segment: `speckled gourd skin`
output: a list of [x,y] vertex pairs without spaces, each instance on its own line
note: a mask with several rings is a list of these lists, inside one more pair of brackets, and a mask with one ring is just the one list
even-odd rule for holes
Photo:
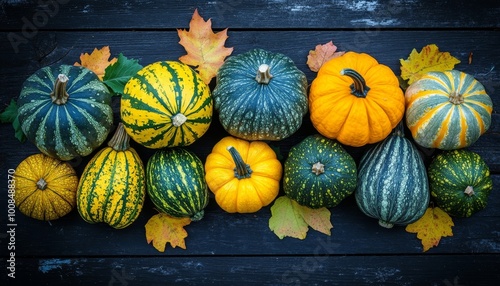
[[358,183],[355,193],[356,202],[360,210],[367,216],[378,219],[381,226],[389,228],[395,225],[406,225],[419,219],[425,212],[428,206],[430,198],[428,179],[425,166],[419,152],[410,140],[404,137],[404,131],[401,122],[390,135],[365,153],[361,159],[358,170]]
[[319,134],[308,136],[298,144],[291,148],[289,155],[284,165],[284,169],[283,188],[287,196],[295,200],[300,204],[311,208],[332,207],[336,206],[345,198],[353,193],[356,187],[357,179],[357,170],[355,161],[345,150],[340,144]]
[[[107,88],[98,78],[96,74],[84,67],[65,65],[51,66],[42,68],[29,77],[24,83],[18,101],[18,116],[21,127],[28,140],[34,143],[42,153],[61,160],[70,160],[76,157],[88,155],[105,141],[113,125],[113,113],[110,106],[111,100],[111,95]],[[53,90],[59,74],[65,74],[69,79],[66,86],[69,96],[67,102],[60,105],[53,103],[50,94]]]
[[146,66],[129,79],[124,88],[124,93],[121,98],[120,115],[126,130],[133,140],[148,148],[157,149],[167,147],[186,146],[193,143],[206,133],[212,121],[213,103],[209,87],[203,81],[196,71],[185,64],[175,61],[159,61]]
[[[217,84],[213,92],[215,107],[219,114],[220,122],[227,132],[236,137],[248,140],[280,140],[288,137],[298,130],[302,123],[303,117],[308,111],[307,88],[307,80],[305,74],[297,68],[292,60],[283,54],[270,52],[260,49],[255,49],[245,53],[228,58],[217,73]],[[267,64],[272,77],[267,85],[257,82],[256,77],[261,64]]]
[[182,148],[179,147],[175,148],[167,148],[156,151],[148,160],[146,171],[147,181],[147,192],[151,200],[159,210],[175,217],[189,217],[194,221],[202,219],[204,215],[204,209],[208,203],[208,189],[204,175],[204,166],[200,159],[193,153]]
[[120,123],[117,130],[107,146],[96,153],[86,166],[82,174],[78,185],[77,198],[77,209],[81,217],[88,223],[105,223],[114,228],[118,229],[122,229],[132,224],[138,217],[142,210],[146,194],[145,170],[142,160],[136,150],[129,146],[129,139]]
[[70,164],[48,156],[40,153],[27,156],[17,167],[15,171],[15,204],[19,211],[24,214],[35,219],[47,221],[54,220],[66,215],[73,210],[76,204],[76,197],[78,182],[78,177],[75,171]]
[[444,152],[435,157],[429,166],[428,170],[431,195],[434,199],[439,207],[449,214],[458,217],[470,217],[470,216],[486,207],[489,195],[493,189],[493,185],[488,166],[486,164],[479,154],[463,149]]

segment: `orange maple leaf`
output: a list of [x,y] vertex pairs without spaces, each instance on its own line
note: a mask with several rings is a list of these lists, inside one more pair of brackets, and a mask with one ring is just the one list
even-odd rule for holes
[[337,53],[337,47],[331,41],[327,43],[322,45],[317,45],[314,50],[310,50],[307,59],[307,64],[310,69],[315,72],[319,71],[320,67],[326,62],[331,59],[338,57],[346,53],[342,51]]
[[461,61],[454,57],[448,52],[440,52],[436,44],[431,44],[422,48],[422,50],[418,53],[414,48],[406,60],[400,59],[401,69],[401,79],[408,80],[408,84],[411,84],[427,72],[436,71],[446,71],[452,69]]
[[105,69],[110,65],[116,62],[118,58],[114,58],[109,60],[110,55],[111,57],[109,46],[105,46],[100,49],[95,48],[91,54],[83,53],[80,55],[80,59],[81,63],[75,62],[74,65],[77,66],[82,66],[87,68],[93,71],[99,78],[102,82],[103,77],[105,73]]
[[190,224],[191,220],[190,218],[175,218],[164,213],[159,213],[149,219],[145,226],[146,232],[146,238],[149,245],[152,241],[154,248],[161,252],[165,252],[166,243],[170,243],[173,248],[178,247],[186,250],[185,239],[188,235],[184,227]]
[[453,236],[452,227],[454,224],[451,217],[445,212],[438,207],[429,207],[421,218],[415,222],[406,226],[405,230],[410,233],[417,233],[417,238],[421,240],[424,252],[428,251],[431,247],[438,246],[439,242],[442,237]]
[[187,54],[180,57],[179,60],[183,63],[195,67],[198,72],[205,83],[209,84],[212,78],[216,76],[218,70],[224,62],[225,58],[231,54],[234,48],[223,47],[228,36],[227,35],[227,28],[219,32],[215,33],[211,29],[212,24],[210,18],[207,22],[201,17],[196,9],[190,22],[189,27],[189,31],[182,29],[177,29],[180,40],[179,44],[181,44],[185,49]]

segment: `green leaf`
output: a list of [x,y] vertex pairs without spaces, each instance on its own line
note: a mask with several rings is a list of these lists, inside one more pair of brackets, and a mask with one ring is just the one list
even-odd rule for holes
[[305,240],[309,226],[318,231],[327,235],[331,235],[331,229],[333,226],[330,221],[330,212],[327,208],[313,209],[300,205],[295,201],[286,196],[282,196],[276,199],[276,200],[271,208],[271,217],[269,220],[269,227],[281,240],[286,236]]
[[15,118],[17,117],[17,113],[18,109],[16,101],[13,99],[12,98],[10,104],[6,107],[2,113],[0,113],[0,122],[3,123],[10,123],[14,122]]
[[21,128],[20,121],[19,123],[18,116],[18,109],[17,102],[13,99],[12,98],[10,104],[6,107],[2,113],[0,113],[0,122],[3,123],[12,123],[13,129],[14,127],[15,136],[20,142],[24,142],[26,141],[26,137]]
[[109,87],[114,94],[123,94],[125,85],[129,79],[137,73],[143,67],[138,62],[138,60],[133,59],[129,59],[120,53],[117,60],[114,64],[110,65],[105,69],[105,73],[103,78],[103,82]]

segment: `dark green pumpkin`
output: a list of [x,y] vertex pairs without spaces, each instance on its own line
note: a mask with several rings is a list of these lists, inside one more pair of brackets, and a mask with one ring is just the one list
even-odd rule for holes
[[489,168],[479,154],[463,149],[443,152],[435,157],[429,166],[428,171],[431,194],[437,205],[449,214],[458,217],[469,217],[475,213],[485,208],[487,204],[488,197],[493,188],[492,180],[490,176]]
[[308,110],[307,87],[307,80],[305,74],[297,68],[292,60],[283,54],[270,52],[260,49],[255,49],[248,52],[228,58],[218,71],[217,76],[217,84],[212,94],[214,99],[214,107],[218,111],[221,124],[232,136],[248,140],[280,140],[290,136],[301,126],[303,117]]
[[37,71],[24,82],[18,101],[18,118],[22,129],[28,140],[34,143],[42,153],[61,160],[69,160],[79,156],[87,156],[105,141],[113,125],[113,113],[110,106],[111,100],[111,95],[106,86],[100,81],[95,73],[84,67],[65,65],[45,67]]
[[390,135],[365,153],[361,159],[358,170],[358,183],[355,193],[356,202],[361,211],[367,216],[378,219],[381,226],[390,228],[394,225],[405,225],[415,222],[424,214],[428,206],[430,198],[428,179],[425,166],[419,152],[410,140],[405,137],[401,122]]
[[149,158],[146,171],[147,181],[147,191],[151,200],[158,209],[163,212],[175,217],[189,217],[194,221],[202,219],[204,214],[204,209],[208,203],[208,190],[204,175],[204,170],[203,163],[194,153],[178,147],[176,148],[167,148],[158,150]]
[[353,193],[356,187],[357,175],[356,163],[340,144],[322,136],[317,134],[308,136],[298,144],[291,148],[287,159],[284,165],[284,172],[283,187],[287,196],[302,205],[312,208],[333,207],[340,203],[343,199]]

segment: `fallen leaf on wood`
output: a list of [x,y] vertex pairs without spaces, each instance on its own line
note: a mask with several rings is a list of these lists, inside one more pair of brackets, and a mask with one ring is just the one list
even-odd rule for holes
[[14,134],[17,139],[21,142],[25,142],[26,141],[26,137],[22,130],[21,125],[18,119],[18,108],[16,100],[12,99],[11,99],[10,103],[0,114],[0,122],[3,123],[12,123],[12,125],[14,129]]
[[188,31],[181,29],[177,29],[180,40],[179,44],[181,44],[185,49],[187,54],[180,57],[179,60],[183,63],[194,67],[206,84],[210,83],[211,79],[215,77],[219,68],[224,62],[225,58],[231,54],[234,48],[228,48],[224,46],[227,38],[227,28],[214,34],[211,27],[212,25],[210,18],[207,22],[201,17],[196,9],[190,22]]
[[188,235],[184,227],[190,224],[191,220],[190,218],[176,218],[160,212],[149,219],[145,226],[147,243],[149,244],[152,242],[154,248],[161,252],[164,252],[167,244],[170,243],[173,248],[178,247],[186,250],[185,239]]
[[331,41],[327,43],[322,45],[317,45],[314,50],[310,50],[307,59],[307,64],[310,69],[315,72],[319,71],[320,67],[326,62],[333,58],[338,57],[346,53],[342,51],[337,53],[337,47]]
[[421,240],[424,252],[428,251],[429,249],[438,245],[442,237],[453,236],[452,227],[454,224],[451,217],[445,212],[438,207],[429,207],[421,218],[415,222],[411,224],[407,225],[405,230],[410,233],[417,233],[417,238]]
[[406,60],[400,58],[401,70],[401,76],[403,80],[408,80],[408,84],[411,84],[425,74],[425,73],[433,71],[446,71],[452,69],[461,61],[454,57],[448,52],[440,52],[438,46],[433,43],[422,48],[421,52],[417,52],[414,48]]
[[120,53],[116,62],[110,65],[105,69],[105,73],[103,78],[103,82],[112,90],[114,94],[123,94],[125,85],[131,77],[135,75],[143,67],[137,62],[139,60],[129,59]]
[[285,237],[291,237],[301,239],[305,239],[310,225],[314,229],[324,234],[331,235],[331,229],[333,226],[330,221],[331,212],[327,208],[313,209],[300,205],[295,201],[285,196],[281,196],[276,200],[271,208],[271,217],[269,220],[269,227],[281,240]]
[[98,76],[101,81],[105,73],[105,69],[111,64],[115,63],[118,60],[115,58],[109,60],[110,56],[111,56],[109,46],[105,46],[100,49],[95,48],[91,54],[83,53],[80,55],[80,59],[81,63],[75,62],[74,66],[82,66],[87,68],[91,70]]

